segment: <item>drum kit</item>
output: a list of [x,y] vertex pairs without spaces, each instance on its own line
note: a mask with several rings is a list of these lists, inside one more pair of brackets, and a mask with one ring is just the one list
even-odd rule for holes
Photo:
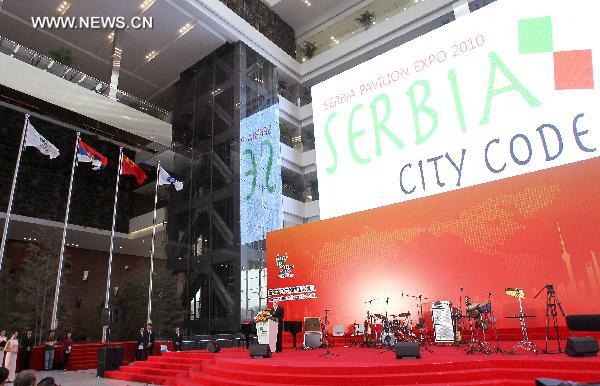
[[[368,309],[363,323],[354,323],[352,336],[353,340],[350,346],[377,348],[383,349],[382,353],[394,349],[396,342],[418,342],[422,349],[432,352],[429,346],[433,344],[449,344],[464,349],[467,354],[482,353],[486,354],[503,353],[499,345],[499,339],[492,301],[493,294],[488,292],[483,300],[477,301],[468,296],[463,296],[463,290],[461,286],[459,301],[455,306],[450,300],[429,301],[422,295],[409,295],[402,292],[402,297],[413,298],[416,302],[416,315],[407,310],[391,314],[388,313],[389,297],[385,300],[385,312],[373,313],[373,302],[378,299],[367,300]],[[513,353],[518,349],[528,350],[534,353],[548,352],[548,346],[544,352],[529,340],[526,323],[526,319],[535,316],[525,315],[523,307],[524,291],[519,288],[505,288],[505,295],[516,298],[519,305],[519,314],[505,318],[518,319],[520,323],[522,338],[508,353]],[[559,309],[564,316],[564,312],[552,285],[546,285],[540,292],[546,289],[548,299],[546,342],[549,340],[550,316],[554,315],[555,319]],[[427,323],[423,307],[424,302],[431,305],[431,318],[434,341],[430,340],[427,334]],[[329,318],[326,310],[324,321],[324,347],[329,347],[327,329]],[[557,326],[556,319],[552,322]]]

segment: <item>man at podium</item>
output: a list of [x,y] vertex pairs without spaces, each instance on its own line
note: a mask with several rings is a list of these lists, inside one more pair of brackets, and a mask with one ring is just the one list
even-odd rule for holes
[[276,347],[276,352],[282,352],[282,337],[284,317],[284,311],[283,307],[279,306],[278,300],[273,300],[273,307],[271,311],[272,318],[278,323],[278,329]]

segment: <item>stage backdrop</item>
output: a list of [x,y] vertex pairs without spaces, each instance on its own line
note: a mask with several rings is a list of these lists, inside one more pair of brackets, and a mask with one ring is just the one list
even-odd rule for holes
[[590,160],[438,195],[282,230],[267,234],[267,257],[269,298],[283,299],[287,320],[303,320],[304,316],[324,315],[324,309],[332,309],[334,324],[345,324],[363,320],[367,307],[366,301],[373,299],[372,312],[386,312],[385,301],[389,296],[388,313],[395,314],[408,311],[415,313],[416,299],[411,296],[423,295],[429,300],[450,300],[457,304],[461,288],[475,301],[487,301],[489,291],[500,327],[518,327],[518,321],[503,318],[518,313],[518,299],[504,295],[505,286],[524,288],[526,313],[538,316],[527,322],[539,326],[545,323],[545,293],[534,301],[533,296],[546,284],[552,284],[567,313],[600,313],[600,207],[599,199],[600,158]]
[[531,299],[546,283],[554,285],[567,313],[600,312],[600,267],[595,252],[600,253],[600,211],[598,183],[600,179],[600,94],[597,87],[600,25],[597,20],[596,2],[573,0],[567,6],[556,0],[501,0],[323,82],[312,88],[321,218],[328,220],[267,234],[268,297],[284,300],[288,320],[322,314],[331,308],[335,324],[364,320],[368,300],[373,299],[371,311],[396,314],[408,311],[415,313],[416,297],[457,302],[461,292],[480,302],[491,298],[502,327],[518,327],[518,321],[503,318],[518,313],[517,299],[503,295],[506,287],[524,287],[526,294],[526,312],[537,315],[530,325],[544,324],[545,297]]

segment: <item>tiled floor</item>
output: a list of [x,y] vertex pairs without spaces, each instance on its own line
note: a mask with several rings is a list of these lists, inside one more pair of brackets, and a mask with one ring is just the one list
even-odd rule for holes
[[65,372],[61,371],[47,371],[37,372],[37,377],[38,381],[49,375],[55,379],[56,384],[63,386],[140,386],[148,384],[100,378],[96,378],[96,369],[92,370],[72,371]]

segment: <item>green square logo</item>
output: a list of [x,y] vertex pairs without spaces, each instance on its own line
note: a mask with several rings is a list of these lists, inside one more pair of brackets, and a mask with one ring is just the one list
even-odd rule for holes
[[528,19],[523,19],[518,22],[519,48],[520,54],[539,53],[548,53],[553,52],[553,40],[552,21],[550,16],[545,17]]

